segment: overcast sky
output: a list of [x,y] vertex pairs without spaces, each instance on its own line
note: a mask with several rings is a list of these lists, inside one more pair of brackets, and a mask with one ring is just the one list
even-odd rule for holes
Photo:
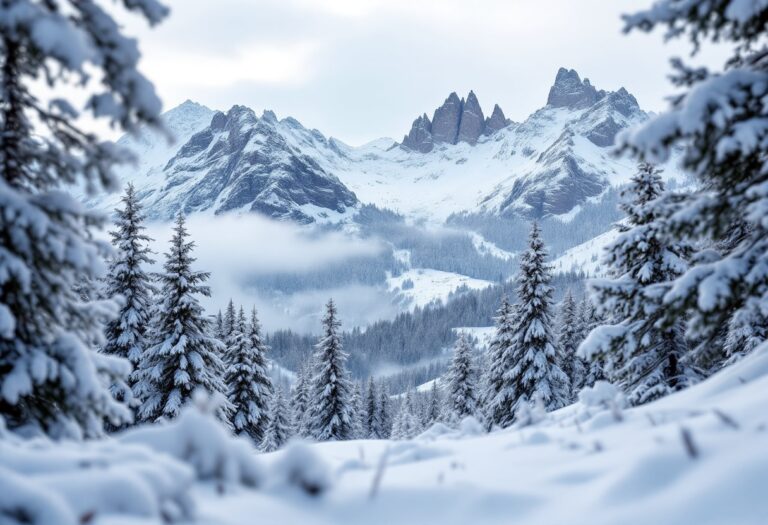
[[[139,36],[144,58],[141,67],[155,83],[168,110],[188,98],[223,111],[235,104],[244,104],[256,110],[273,109],[279,117],[293,116],[305,124],[356,146],[384,135],[400,140],[418,114],[432,112],[452,90],[463,96],[473,88],[487,114],[498,102],[510,119],[521,120],[543,104],[558,67],[574,68],[599,88],[614,90],[622,85],[635,95],[643,108],[659,111],[670,88],[666,80],[669,56],[689,53],[688,45],[665,46],[659,34],[622,35],[620,14],[651,4],[649,0],[168,0],[172,17],[152,31],[135,19],[125,21],[128,33]],[[716,53],[711,50],[699,60],[712,61]]]

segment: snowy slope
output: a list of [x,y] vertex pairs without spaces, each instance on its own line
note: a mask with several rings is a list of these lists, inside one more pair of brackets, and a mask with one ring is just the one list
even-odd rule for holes
[[492,286],[493,282],[467,277],[459,274],[424,268],[417,268],[408,270],[395,277],[387,278],[387,285],[390,291],[404,299],[405,304],[414,307],[422,307],[434,301],[446,301],[451,293],[461,287],[465,287],[474,290],[478,290]]
[[[768,415],[764,408],[768,398],[768,352],[763,350],[695,387],[643,407],[621,412],[618,421],[609,409],[579,403],[553,414],[534,426],[481,435],[469,424],[463,432],[443,431],[436,427],[415,440],[403,442],[357,441],[312,445],[315,452],[335,469],[335,485],[326,496],[318,499],[298,498],[283,499],[270,493],[239,491],[220,498],[204,487],[197,491],[203,514],[215,523],[241,525],[255,515],[267,521],[288,524],[385,524],[398,523],[568,525],[763,525],[768,514],[768,502],[762,493],[768,478]],[[384,466],[379,487],[371,497],[377,470],[385,455]],[[283,451],[266,456],[268,464],[280,460]]]
[[603,268],[601,262],[605,250],[616,238],[619,232],[615,228],[586,242],[576,246],[570,249],[552,261],[551,265],[554,271],[559,273],[572,272],[582,272],[588,277],[598,277],[603,275]]
[[578,403],[546,415],[540,413],[533,424],[486,434],[475,420],[464,420],[457,431],[438,423],[414,439],[405,441],[371,440],[292,445],[273,454],[258,454],[245,438],[234,438],[211,414],[214,404],[201,398],[170,423],[137,426],[111,438],[81,442],[57,442],[19,439],[0,426],[0,514],[6,522],[45,525],[157,525],[170,522],[227,525],[249,525],[255,522],[306,525],[356,524],[527,525],[764,525],[768,510],[764,490],[768,477],[768,345],[763,345],[750,355],[695,386],[641,407],[623,410],[615,389],[604,383],[585,392]]
[[[117,167],[116,174],[123,184],[132,183],[139,191],[139,195],[145,198],[164,183],[163,169],[166,164],[193,135],[209,125],[215,112],[200,104],[188,100],[163,114],[162,119],[169,135],[147,128],[142,129],[135,135],[126,135],[117,140],[117,145],[131,152],[135,158],[135,162]],[[89,204],[111,211],[122,196],[117,193],[92,199]]]

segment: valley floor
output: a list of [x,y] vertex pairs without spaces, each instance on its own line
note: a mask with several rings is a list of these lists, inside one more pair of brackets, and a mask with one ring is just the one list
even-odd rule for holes
[[[411,441],[356,441],[317,444],[307,447],[328,465],[333,484],[325,494],[315,497],[279,488],[215,490],[211,485],[198,485],[194,490],[200,523],[228,525],[272,524],[439,524],[612,525],[762,525],[768,522],[768,407],[768,348],[764,348],[698,385],[643,407],[618,412],[580,403],[551,414],[535,425],[486,434],[466,420],[460,432],[437,426]],[[284,460],[289,451],[260,456],[268,465]],[[101,525],[123,525],[145,522],[110,519],[98,520]],[[387,466],[379,469],[384,454]]]

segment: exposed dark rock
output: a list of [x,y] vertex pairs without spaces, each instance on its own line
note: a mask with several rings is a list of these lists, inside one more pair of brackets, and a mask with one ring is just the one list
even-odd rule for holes
[[441,106],[435,110],[432,122],[432,137],[434,143],[441,143],[456,144],[463,107],[463,101],[459,99],[457,94],[453,91]]
[[505,116],[501,108],[496,104],[490,117],[486,117],[485,124],[484,134],[490,135],[501,129],[506,127],[512,123],[505,117]]
[[431,130],[432,125],[427,115],[424,114],[415,120],[408,135],[405,136],[401,144],[410,149],[426,153],[432,150],[433,146],[433,139]]
[[477,98],[472,90],[463,105],[460,120],[457,138],[457,142],[461,141],[469,143],[471,145],[475,145],[483,132],[485,127],[485,121],[483,113]]
[[589,107],[605,96],[605,92],[597,89],[592,86],[588,79],[581,80],[578,74],[575,70],[568,70],[564,68],[560,68],[556,76],[555,82],[551,88],[547,100],[547,104],[554,107],[567,107],[573,109],[579,109]]

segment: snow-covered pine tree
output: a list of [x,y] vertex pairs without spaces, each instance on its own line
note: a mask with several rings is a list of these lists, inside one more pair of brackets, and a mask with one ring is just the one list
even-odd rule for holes
[[268,421],[268,403],[272,396],[272,383],[267,369],[266,348],[261,337],[260,328],[255,308],[252,310],[250,324],[248,326],[242,306],[228,339],[226,354],[227,370],[225,380],[228,391],[228,399],[232,406],[231,423],[236,434],[247,434],[257,445],[262,442]]
[[282,387],[276,387],[271,398],[268,420],[261,445],[261,449],[265,452],[271,452],[279,449],[288,441],[291,436],[290,429],[291,426],[288,417],[288,409],[285,402]]
[[667,242],[663,233],[659,231],[655,207],[652,202],[664,192],[659,170],[648,164],[641,164],[625,194],[626,201],[621,205],[627,216],[628,225],[620,225],[619,237],[606,249],[604,260],[611,278],[591,280],[588,284],[594,303],[600,305],[599,312],[610,315],[610,322],[594,329],[580,347],[579,351],[590,360],[595,355],[604,357],[606,374],[611,381],[622,386],[630,403],[636,405],[651,401],[688,385],[688,376],[681,361],[687,350],[680,322],[661,327],[664,306],[659,288],[679,276],[685,269],[689,250],[685,244]]
[[379,388],[378,419],[377,425],[378,427],[381,439],[387,439],[391,437],[393,423],[392,418],[392,407],[389,392],[389,387],[387,381],[382,381]]
[[353,416],[354,430],[353,437],[356,439],[362,439],[367,437],[364,432],[365,413],[361,383],[355,380],[353,389],[352,402]]
[[419,420],[415,414],[415,409],[412,390],[409,389],[405,394],[405,398],[401,401],[399,409],[392,428],[392,439],[410,439],[416,436],[420,432],[421,428]]
[[[224,366],[219,356],[224,350],[222,343],[209,335],[209,321],[198,301],[197,295],[210,296],[210,289],[203,284],[209,277],[208,272],[197,272],[192,270],[194,242],[187,241],[188,233],[183,215],[179,213],[175,223],[174,232],[164,266],[164,271],[159,278],[162,285],[159,296],[161,303],[152,327],[152,342],[142,356],[138,373],[135,393],[142,402],[139,411],[140,418],[145,421],[154,421],[163,417],[174,418],[198,387],[212,394],[226,394],[223,380]],[[219,415],[225,420],[230,407],[225,402]]]
[[339,331],[341,324],[338,317],[335,303],[330,299],[325,308],[326,312],[322,320],[323,332],[317,345],[313,361],[315,369],[310,388],[310,405],[307,425],[311,437],[318,441],[354,439],[355,428],[352,401],[352,387],[346,368],[347,355],[343,351]]
[[[679,93],[672,98],[670,109],[620,137],[619,145],[642,161],[661,164],[683,145],[682,167],[697,179],[696,190],[684,195],[668,195],[656,200],[654,205],[659,227],[671,243],[682,242],[712,246],[699,252],[690,261],[690,268],[674,280],[663,298],[664,320],[670,327],[682,319],[689,319],[687,336],[701,349],[707,350],[719,343],[723,329],[734,315],[757,304],[764,313],[768,308],[768,220],[768,128],[765,123],[768,112],[768,51],[765,41],[765,21],[768,16],[768,6],[763,2],[716,0],[705,2],[685,2],[677,0],[660,0],[648,9],[625,17],[625,30],[651,31],[658,26],[666,27],[666,38],[690,38],[696,52],[704,40],[716,41],[720,49],[732,48],[722,71],[713,72],[705,68],[692,68],[675,59],[673,81]],[[735,230],[740,233],[738,241],[723,245]],[[707,364],[717,369],[717,362]]]
[[222,328],[222,341],[226,343],[235,330],[237,322],[237,312],[233,300],[230,298],[223,317]]
[[371,376],[368,381],[365,400],[365,406],[364,433],[366,438],[371,439],[380,439],[381,437],[379,406],[379,399],[374,378]]
[[219,310],[215,319],[214,324],[214,334],[217,339],[223,342],[225,339],[223,318],[221,310]]
[[527,251],[520,257],[520,266],[517,279],[517,291],[518,303],[515,308],[515,321],[512,351],[514,366],[506,372],[509,378],[509,384],[516,398],[515,404],[521,399],[531,402],[540,402],[545,409],[551,411],[561,407],[568,403],[570,387],[568,378],[558,365],[551,325],[551,306],[553,290],[550,285],[551,271],[545,260],[547,255],[538,226],[534,223],[531,230]]
[[578,351],[578,347],[586,338],[592,330],[603,322],[598,313],[596,308],[588,296],[586,296],[578,303],[577,314],[577,322],[578,326],[577,331],[578,337],[577,352],[577,356],[584,360],[586,367],[586,375],[581,388],[593,386],[597,381],[606,380],[604,369],[605,368],[604,357],[600,355],[594,355],[589,359],[585,359]]
[[478,412],[477,372],[474,367],[473,348],[465,334],[461,333],[454,346],[453,358],[446,376],[448,403],[450,409],[459,421],[468,416],[476,416]]
[[514,351],[515,319],[514,308],[504,296],[495,321],[496,327],[494,335],[489,345],[487,365],[484,380],[484,403],[485,421],[490,426],[498,426],[504,428],[512,424],[514,417],[514,407],[517,397],[515,390],[515,386],[507,372],[516,365]]
[[[159,126],[161,104],[150,82],[136,69],[140,54],[134,39],[127,38],[109,14],[115,7],[112,2],[62,0],[55,2],[20,0],[0,4],[0,210],[0,414],[11,430],[20,427],[53,435],[101,435],[104,417],[117,424],[131,416],[129,410],[111,397],[108,386],[130,373],[126,361],[94,353],[91,344],[103,345],[103,325],[118,312],[114,302],[82,302],[75,285],[96,282],[104,272],[103,259],[109,251],[106,245],[94,239],[92,230],[104,224],[102,215],[88,211],[62,188],[79,183],[91,191],[117,188],[118,183],[111,170],[114,164],[127,158],[118,148],[79,127],[81,113],[74,107],[85,98],[86,111],[124,130],[134,130],[144,123]],[[155,24],[165,17],[168,10],[155,0],[138,0],[119,4]],[[81,94],[67,100],[71,88]],[[49,89],[40,91],[41,82]]]
[[298,371],[296,383],[294,387],[291,401],[292,423],[293,428],[292,433],[301,437],[308,437],[307,419],[309,404],[310,373],[309,368],[309,363],[305,362]]
[[762,312],[756,299],[750,297],[743,308],[737,310],[732,316],[728,324],[724,344],[724,349],[727,359],[726,363],[732,363],[750,352],[757,346],[766,340],[768,333],[768,320]]
[[558,352],[560,366],[564,373],[568,376],[571,388],[569,402],[574,401],[579,391],[583,386],[587,376],[587,363],[576,351],[581,341],[577,306],[570,289],[568,289],[560,305],[559,316]]
[[144,217],[132,184],[128,184],[122,199],[123,207],[117,210],[116,229],[111,233],[115,254],[111,262],[107,278],[107,295],[110,297],[121,296],[121,304],[118,317],[107,324],[105,336],[106,341],[101,349],[103,353],[128,359],[134,367],[127,384],[131,391],[125,392],[113,392],[119,400],[130,396],[135,382],[140,359],[148,344],[146,334],[152,315],[152,295],[155,291],[150,278],[142,266],[154,263],[150,256],[151,252],[149,245],[151,239],[145,234]]
[[442,415],[442,399],[437,385],[438,381],[434,380],[431,387],[425,417],[424,426],[427,427],[432,425],[440,420]]

